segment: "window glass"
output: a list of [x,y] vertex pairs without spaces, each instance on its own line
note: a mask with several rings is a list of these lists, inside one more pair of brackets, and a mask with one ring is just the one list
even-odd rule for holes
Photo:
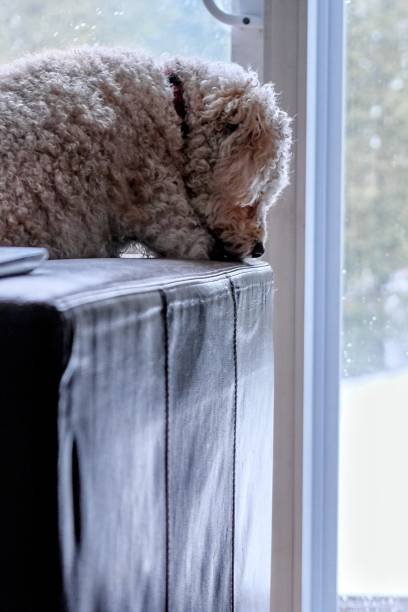
[[345,612],[370,611],[399,612],[408,611],[408,489],[406,476],[408,467],[408,2],[404,0],[348,0],[346,4],[347,20],[347,66],[345,260],[343,274],[343,366],[341,414],[339,546],[339,577],[340,611]]
[[[116,45],[141,48],[154,54],[165,52],[203,56],[211,59],[228,60],[230,56],[230,29],[217,21],[206,11],[201,0],[151,0],[147,2],[140,0],[2,0],[0,11],[0,61],[7,61],[26,53],[48,48],[61,48],[83,44],[96,45]],[[219,4],[226,10],[229,8],[230,0],[225,0]]]

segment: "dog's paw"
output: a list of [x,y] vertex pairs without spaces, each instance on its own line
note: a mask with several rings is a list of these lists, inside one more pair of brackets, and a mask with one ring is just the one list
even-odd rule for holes
[[119,253],[119,257],[124,258],[160,258],[160,255],[141,242],[135,241],[131,241],[121,246]]

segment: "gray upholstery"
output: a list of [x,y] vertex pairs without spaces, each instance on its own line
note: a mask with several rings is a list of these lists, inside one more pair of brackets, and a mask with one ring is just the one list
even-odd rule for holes
[[114,260],[50,261],[28,276],[0,279],[0,401],[2,413],[1,468],[3,487],[1,556],[3,564],[0,595],[3,611],[132,612],[224,612],[268,612],[271,530],[273,396],[272,313],[272,275],[268,265],[198,263],[164,260]]

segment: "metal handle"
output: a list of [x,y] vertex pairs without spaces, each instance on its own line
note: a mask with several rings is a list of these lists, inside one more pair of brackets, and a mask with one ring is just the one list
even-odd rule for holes
[[206,8],[213,17],[223,23],[231,26],[254,29],[263,29],[263,20],[258,16],[246,14],[240,15],[228,13],[220,9],[215,2],[215,0],[203,0],[203,3]]

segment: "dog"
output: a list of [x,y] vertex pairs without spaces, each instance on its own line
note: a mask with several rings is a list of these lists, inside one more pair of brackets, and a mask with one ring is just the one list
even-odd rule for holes
[[237,65],[183,57],[154,59],[138,51],[84,47],[63,51],[53,51],[26,57],[0,69],[0,245],[47,246],[51,258],[109,257],[117,254],[119,246],[128,240],[137,240],[160,256],[193,259],[241,259],[261,256],[264,252],[266,213],[288,182],[291,136],[290,118],[277,104],[277,97],[271,84],[261,86],[255,73]]

